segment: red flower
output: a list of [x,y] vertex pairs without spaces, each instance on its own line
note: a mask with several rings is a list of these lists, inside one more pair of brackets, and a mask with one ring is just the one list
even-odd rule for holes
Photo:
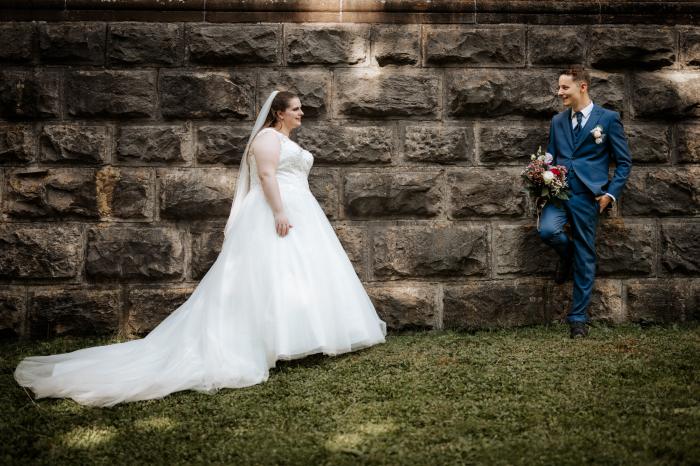
[[552,167],[554,168],[550,168],[550,171],[556,176],[560,176],[561,173],[560,173],[559,169]]

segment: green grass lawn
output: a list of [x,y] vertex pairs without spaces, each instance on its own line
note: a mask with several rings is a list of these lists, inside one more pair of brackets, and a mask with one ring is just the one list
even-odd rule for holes
[[201,463],[311,465],[336,464],[557,464],[698,464],[700,460],[700,327],[594,327],[590,339],[570,341],[563,325],[476,333],[430,332],[389,336],[386,344],[335,358],[317,356],[277,365],[267,383],[246,389],[224,390],[212,395],[181,391],[162,400],[132,403],[104,409],[83,407],[70,400],[32,400],[12,379],[12,371],[22,356],[70,351],[105,340],[59,339],[47,342],[7,343],[0,345],[2,374],[0,381],[0,463],[74,464]]

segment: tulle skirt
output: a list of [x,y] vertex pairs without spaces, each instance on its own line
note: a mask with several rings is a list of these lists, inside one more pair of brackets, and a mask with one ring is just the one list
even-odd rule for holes
[[30,388],[38,398],[57,397],[70,398],[84,405],[109,406],[122,402],[159,398],[180,390],[194,390],[211,393],[218,389],[246,387],[265,381],[276,360],[298,358],[315,353],[336,355],[383,342],[386,331],[323,211],[305,183],[279,183],[286,212],[293,227],[284,239],[276,235],[272,212],[259,185],[249,192],[215,262],[189,298],[143,339],[84,349],[59,355],[28,357],[19,364],[14,375],[20,385]]

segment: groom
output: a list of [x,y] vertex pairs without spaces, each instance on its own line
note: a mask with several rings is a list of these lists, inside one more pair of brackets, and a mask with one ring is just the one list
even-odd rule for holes
[[[570,199],[562,202],[560,207],[548,202],[542,212],[540,223],[540,235],[543,241],[556,250],[560,257],[555,276],[556,284],[565,283],[573,266],[573,300],[567,317],[571,338],[588,336],[588,308],[594,283],[596,263],[595,240],[599,214],[618,199],[629,175],[631,167],[631,158],[619,114],[593,104],[589,96],[590,75],[582,66],[574,66],[560,73],[558,94],[567,110],[554,116],[551,123],[547,152],[553,156],[554,163],[565,166],[568,172],[567,179],[572,193]],[[616,166],[612,180],[608,180],[609,166],[613,162]],[[565,233],[564,226],[569,222],[572,238]]]

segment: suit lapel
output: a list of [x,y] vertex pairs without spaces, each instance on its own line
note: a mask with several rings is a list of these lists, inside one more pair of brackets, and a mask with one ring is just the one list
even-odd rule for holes
[[564,127],[563,129],[570,147],[572,148],[572,153],[573,155],[574,145],[573,132],[571,120],[571,110],[570,108],[567,114],[567,118],[563,122]]
[[602,113],[601,109],[595,104],[590,115],[584,127],[582,128],[580,136],[574,147],[573,153],[575,153],[581,145],[586,139],[591,130],[598,122]]

